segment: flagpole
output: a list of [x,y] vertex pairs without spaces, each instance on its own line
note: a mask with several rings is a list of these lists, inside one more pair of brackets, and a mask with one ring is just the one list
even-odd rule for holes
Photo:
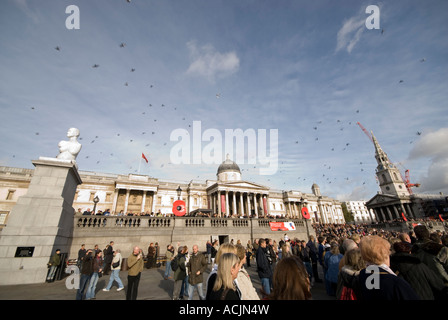
[[140,157],[139,166],[138,170],[138,174],[140,174],[141,163],[142,157]]

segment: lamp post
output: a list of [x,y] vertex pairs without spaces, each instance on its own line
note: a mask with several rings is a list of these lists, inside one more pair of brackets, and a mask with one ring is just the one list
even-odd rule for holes
[[177,191],[178,199],[179,201],[180,199],[180,198],[182,190],[180,187],[180,185],[179,185],[176,191]]
[[97,196],[95,196],[93,200],[94,204],[93,213],[95,216],[96,212],[96,208],[97,204],[99,201],[99,197]]

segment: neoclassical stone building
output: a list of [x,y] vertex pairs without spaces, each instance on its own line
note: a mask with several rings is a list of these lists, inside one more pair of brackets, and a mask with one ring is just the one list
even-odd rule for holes
[[[82,184],[78,186],[73,203],[73,210],[83,212],[89,209],[93,212],[95,197],[99,200],[95,208],[96,212],[109,210],[113,215],[124,214],[160,214],[170,216],[172,212],[173,202],[179,198],[186,203],[187,215],[196,215],[200,212],[219,217],[256,217],[279,216],[287,218],[302,218],[301,211],[303,207],[307,207],[313,222],[330,223],[345,223],[340,202],[334,199],[321,195],[319,185],[313,184],[310,193],[294,190],[287,191],[277,190],[252,182],[243,180],[239,165],[227,158],[218,168],[215,180],[180,182],[164,180],[144,175],[132,174],[111,174],[83,171],[78,171],[82,180]],[[34,170],[10,167],[0,167],[0,224],[7,224],[8,215],[18,198],[26,193]]]

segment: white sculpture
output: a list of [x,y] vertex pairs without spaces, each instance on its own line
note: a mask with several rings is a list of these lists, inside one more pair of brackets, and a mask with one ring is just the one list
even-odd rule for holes
[[79,130],[76,128],[70,128],[67,133],[67,137],[69,138],[69,141],[60,141],[58,145],[59,149],[59,153],[60,152],[56,158],[58,159],[65,160],[76,160],[76,158],[81,149],[82,146],[77,140],[80,134]]

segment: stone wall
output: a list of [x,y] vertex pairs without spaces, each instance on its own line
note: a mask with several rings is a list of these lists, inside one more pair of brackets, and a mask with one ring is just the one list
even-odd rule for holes
[[[199,245],[199,251],[206,251],[206,241],[217,238],[221,242],[228,242],[232,241],[236,244],[238,239],[245,246],[249,240],[260,238],[271,238],[278,242],[283,238],[285,233],[292,239],[308,240],[308,234],[315,234],[314,229],[302,219],[285,220],[273,219],[242,219],[220,218],[184,217],[160,217],[138,216],[91,216],[75,215],[74,220],[74,229],[71,249],[68,258],[75,259],[82,244],[85,244],[87,249],[92,248],[98,243],[100,249],[104,249],[109,242],[114,240],[114,249],[120,249],[124,257],[130,255],[134,246],[138,246],[142,248],[145,254],[150,243],[158,242],[160,249],[160,254],[164,255],[168,244],[179,245],[187,245],[190,249],[195,244]],[[269,221],[281,222],[290,221],[296,226],[296,231],[271,231]]]

